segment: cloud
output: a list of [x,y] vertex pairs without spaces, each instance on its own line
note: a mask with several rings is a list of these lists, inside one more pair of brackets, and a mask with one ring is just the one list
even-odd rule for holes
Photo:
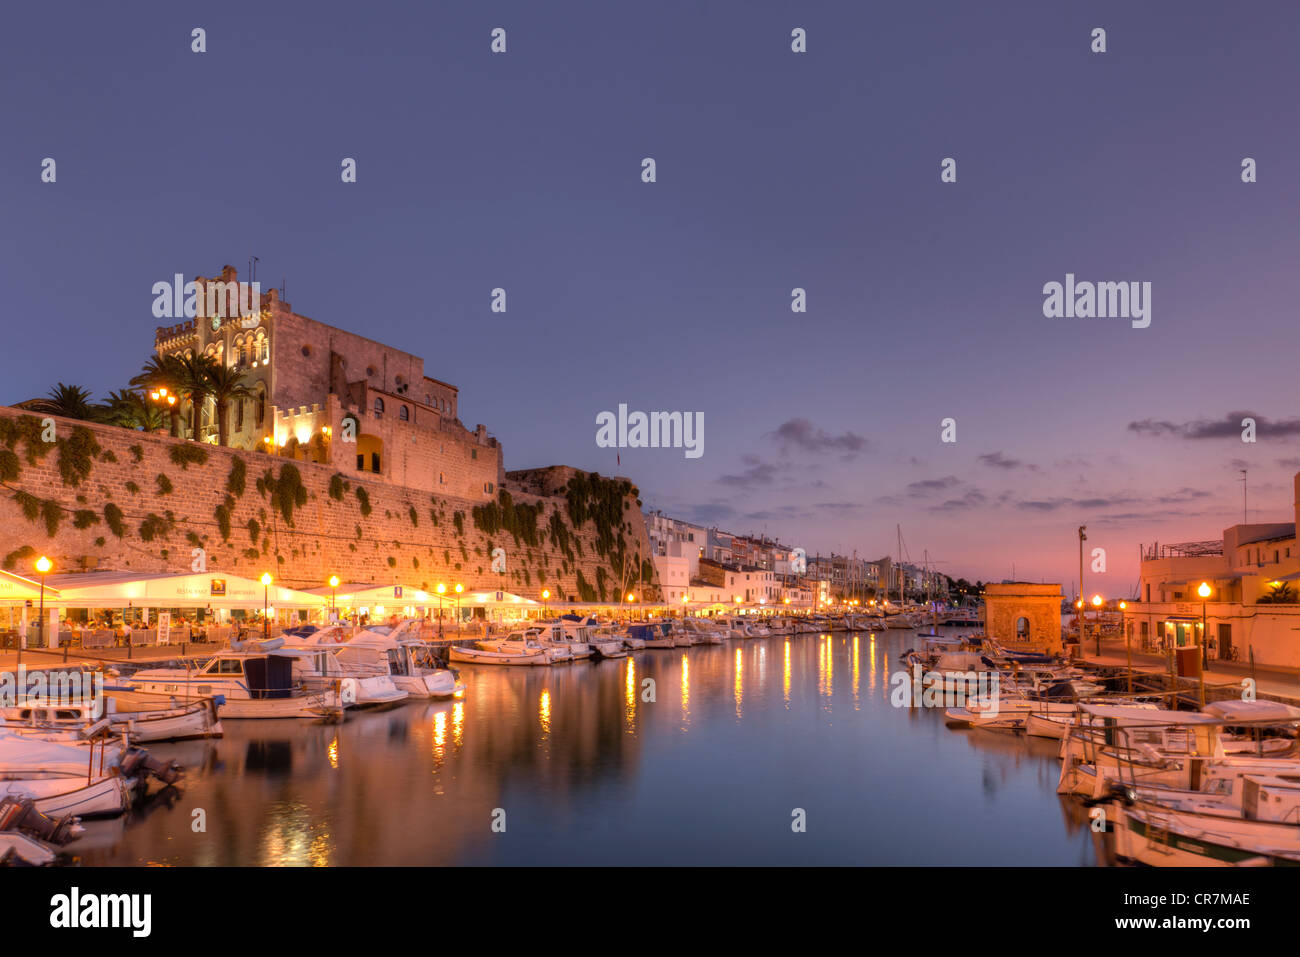
[[983,464],[996,468],[1006,470],[1011,470],[1023,468],[1033,471],[1038,471],[1038,466],[1005,456],[1001,451],[979,455],[978,460]]
[[941,512],[962,510],[980,507],[986,504],[987,498],[984,493],[977,489],[969,489],[961,497],[947,500],[939,504],[930,507],[930,511]]
[[733,507],[724,503],[711,503],[702,505],[685,505],[677,510],[685,518],[694,523],[707,526],[715,525],[735,517],[737,513]]
[[960,480],[954,476],[948,476],[941,478],[916,481],[908,484],[905,489],[910,496],[917,497],[947,490],[960,484]]
[[869,444],[867,439],[850,431],[837,435],[832,435],[815,426],[812,422],[804,418],[795,418],[787,421],[769,434],[785,453],[795,450],[813,454],[843,453],[847,457],[851,458],[867,450]]
[[739,473],[730,473],[719,476],[716,481],[721,484],[742,489],[751,489],[764,486],[770,486],[775,482],[779,470],[776,466],[769,463],[758,462]]
[[1277,436],[1300,435],[1300,419],[1288,419],[1272,421],[1249,411],[1230,411],[1222,418],[1217,420],[1199,419],[1178,423],[1165,420],[1147,419],[1128,423],[1128,430],[1141,435],[1168,436],[1190,440],[1240,438],[1243,430],[1242,419],[1249,418],[1255,419],[1257,436],[1261,438]]

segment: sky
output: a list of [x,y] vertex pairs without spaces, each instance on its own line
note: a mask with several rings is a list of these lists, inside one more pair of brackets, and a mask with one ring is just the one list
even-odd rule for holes
[[[1300,10],[1294,3],[791,3],[761,2],[348,4],[26,4],[7,10],[0,38],[0,280],[5,296],[1,402],[23,401],[66,381],[103,393],[125,385],[152,350],[154,282],[257,266],[263,289],[282,284],[295,311],[425,357],[426,374],[457,384],[466,426],[482,422],[503,442],[508,469],[567,464],[634,479],[647,508],[828,553],[894,554],[899,526],[909,555],[956,577],[1075,582],[1080,524],[1108,561],[1086,589],[1125,596],[1136,586],[1139,543],[1211,539],[1242,518],[1241,468],[1248,469],[1250,520],[1290,521],[1300,459],[1294,340],[1300,131],[1295,121]],[[1151,322],[1045,317],[1043,286],[1070,273],[1080,281],[1151,282]],[[596,417],[619,408],[703,414],[704,451],[597,447]],[[1244,415],[1258,419],[1257,442],[1240,441]],[[356,159],[357,182],[341,182],[342,158]],[[1242,158],[1257,161],[1257,183],[1242,183]],[[193,28],[206,29],[207,53],[191,52]],[[492,289],[506,289],[506,313],[490,311]],[[491,53],[491,30],[506,30],[506,53]],[[792,313],[792,289],[806,289],[807,312]],[[956,159],[956,182],[940,182],[943,159]],[[56,182],[41,182],[43,158],[56,159]],[[807,53],[791,51],[793,29],[806,30]],[[1106,29],[1106,53],[1091,52],[1095,27]],[[956,419],[956,442],[940,441],[945,418]],[[641,181],[644,158],[655,159],[656,182]]]

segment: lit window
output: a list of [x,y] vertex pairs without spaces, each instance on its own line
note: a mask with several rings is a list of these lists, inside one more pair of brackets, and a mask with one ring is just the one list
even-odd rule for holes
[[382,417],[384,410],[384,403],[382,397],[376,397],[374,401],[373,413],[376,418]]
[[399,419],[403,421],[409,421],[409,412],[408,408],[404,405],[399,408]]

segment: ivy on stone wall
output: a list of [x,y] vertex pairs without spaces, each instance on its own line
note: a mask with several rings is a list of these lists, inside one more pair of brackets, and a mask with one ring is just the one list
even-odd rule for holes
[[10,449],[4,447],[0,452],[0,481],[9,482],[17,480],[21,473],[21,464],[17,454]]
[[63,510],[57,501],[50,499],[41,501],[41,517],[44,521],[48,537],[52,538],[56,535],[62,520]]
[[223,542],[228,542],[231,534],[232,523],[231,520],[231,513],[229,508],[224,502],[217,505],[215,509],[215,515]]
[[12,451],[18,441],[22,441],[24,448],[24,455],[28,464],[34,466],[40,463],[49,451],[52,443],[44,441],[45,429],[40,419],[30,415],[21,415],[16,419],[0,418],[0,443]]
[[371,514],[372,508],[367,490],[359,484],[356,489],[356,494],[360,507],[360,512],[363,517],[367,517]]
[[203,465],[208,461],[208,453],[201,446],[189,443],[171,446],[169,453],[171,461],[185,470],[190,464]]
[[125,529],[122,510],[115,504],[111,502],[105,505],[103,511],[105,522],[108,526],[111,532],[118,538],[122,538],[125,533]]
[[132,457],[134,463],[139,464],[142,460],[144,455],[142,446],[135,444],[129,446],[128,450]]
[[152,542],[155,538],[165,536],[171,530],[167,520],[153,513],[148,513],[139,528],[140,537],[145,542]]
[[83,509],[74,512],[73,523],[74,527],[78,529],[84,529],[100,522],[99,514],[91,510]]
[[172,493],[175,488],[169,478],[163,473],[159,473],[156,478],[157,487],[159,495],[168,495]]
[[228,494],[236,498],[241,498],[245,491],[247,466],[240,456],[233,456],[226,483],[226,489]]
[[18,563],[36,554],[36,550],[30,545],[25,545],[8,553],[3,560],[3,567],[7,570],[13,570]]
[[40,515],[41,503],[40,499],[23,490],[16,490],[13,496],[14,501],[19,505],[25,518],[30,522],[37,521]]
[[342,501],[347,488],[347,484],[342,475],[336,472],[331,478],[329,484],[328,493],[330,498],[336,501]]
[[92,432],[83,426],[75,426],[68,438],[58,441],[58,465],[62,482],[66,486],[77,487],[88,477],[93,467],[93,461],[99,454],[101,449]]

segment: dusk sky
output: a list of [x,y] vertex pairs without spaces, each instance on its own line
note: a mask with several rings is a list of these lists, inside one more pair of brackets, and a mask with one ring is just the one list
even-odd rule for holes
[[[7,10],[0,42],[0,200],[7,327],[1,402],[42,396],[60,380],[103,393],[126,385],[153,348],[153,283],[258,264],[263,290],[285,283],[294,311],[426,357],[426,374],[458,385],[464,424],[484,423],[504,444],[508,469],[565,464],[633,478],[647,507],[740,532],[764,532],[813,553],[835,550],[874,559],[894,551],[897,523],[915,561],[926,551],[952,577],[1075,582],[1078,524],[1111,556],[1108,575],[1089,578],[1088,591],[1127,596],[1135,586],[1139,542],[1211,539],[1243,516],[1239,469],[1248,468],[1252,521],[1290,521],[1300,454],[1295,361],[1300,10],[1293,3],[1035,3],[315,4],[307,17],[259,4],[20,5]],[[705,451],[597,448],[595,416],[623,403],[631,410],[703,412]],[[1151,282],[1151,321],[1045,318],[1043,286],[1070,273],[1082,280]],[[1258,443],[1240,441],[1242,415],[1258,417]],[[492,288],[507,289],[508,312],[489,311]],[[492,28],[507,30],[507,53],[489,52]],[[791,313],[792,288],[807,289],[807,314]],[[192,28],[207,29],[207,53],[190,52]],[[342,158],[357,159],[357,183],[340,182]],[[957,159],[957,183],[939,181],[943,158]],[[1258,161],[1258,183],[1242,183],[1242,158]],[[940,443],[943,418],[957,419],[957,442]],[[793,28],[807,30],[808,53],[790,51]],[[1106,29],[1106,53],[1090,52],[1092,28]],[[642,158],[656,159],[657,183],[641,182]],[[42,158],[57,160],[57,182],[41,182]]]

